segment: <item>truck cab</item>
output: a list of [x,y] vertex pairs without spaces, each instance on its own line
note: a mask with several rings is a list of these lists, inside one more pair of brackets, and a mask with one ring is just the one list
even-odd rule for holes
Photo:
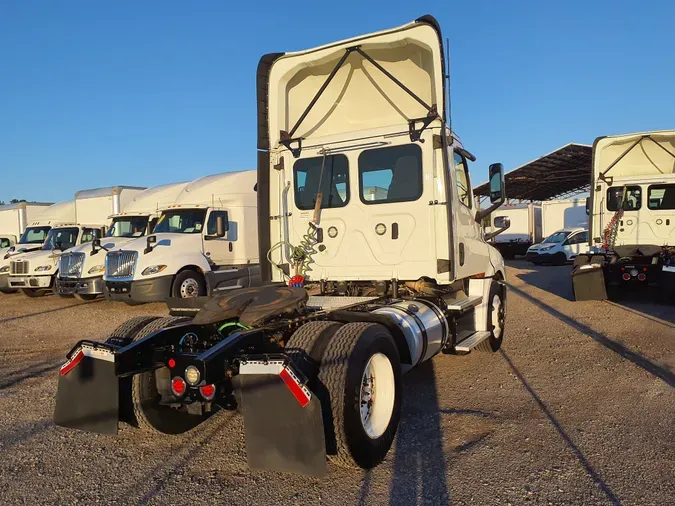
[[200,178],[186,185],[172,204],[163,208],[151,235],[133,240],[120,247],[113,248],[106,253],[104,278],[106,299],[126,302],[132,304],[163,301],[168,297],[191,298],[259,284],[259,266],[256,227],[256,171],[238,171]]
[[91,300],[104,293],[103,275],[105,271],[105,258],[108,251],[121,248],[138,238],[146,236],[152,232],[160,216],[158,209],[175,201],[176,197],[188,183],[176,183],[154,187],[136,194],[131,202],[126,203],[122,211],[111,216],[105,236],[98,240],[76,246],[67,251],[60,256],[59,276],[56,281],[56,293],[63,296],[73,295],[81,300]]

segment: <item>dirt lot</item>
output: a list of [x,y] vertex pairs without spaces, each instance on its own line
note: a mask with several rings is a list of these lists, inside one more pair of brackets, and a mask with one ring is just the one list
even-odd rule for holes
[[474,353],[464,357],[442,356],[405,376],[404,412],[396,443],[384,464],[370,472],[342,470],[331,465],[324,480],[247,470],[242,425],[239,415],[223,412],[186,437],[156,437],[123,427],[117,438],[55,428],[52,420],[58,368],[71,345],[81,337],[100,339],[123,321],[135,315],[167,313],[162,304],[131,308],[102,301],[84,303],[49,296],[35,301],[18,295],[0,295],[0,495],[3,504],[127,503],[132,504],[406,504],[671,504],[675,493],[675,309],[634,303],[573,303],[567,266],[532,268],[516,260],[508,271],[510,290],[505,343],[501,352],[490,356]]

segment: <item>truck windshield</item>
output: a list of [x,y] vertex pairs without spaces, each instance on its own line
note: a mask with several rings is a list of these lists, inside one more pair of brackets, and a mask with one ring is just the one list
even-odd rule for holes
[[196,210],[174,210],[163,212],[152,233],[201,233],[205,222],[206,210]]
[[546,238],[543,242],[548,244],[555,243],[562,243],[569,236],[569,232],[560,231],[553,234]]
[[56,249],[65,250],[71,248],[76,245],[79,232],[79,228],[74,227],[72,228],[58,228],[50,230],[42,247],[43,250],[52,250]]
[[51,228],[52,227],[46,226],[42,227],[28,227],[24,232],[19,242],[22,244],[42,244]]
[[149,217],[145,216],[130,216],[128,217],[122,217],[114,218],[112,224],[106,233],[106,237],[140,237],[144,235],[146,231]]

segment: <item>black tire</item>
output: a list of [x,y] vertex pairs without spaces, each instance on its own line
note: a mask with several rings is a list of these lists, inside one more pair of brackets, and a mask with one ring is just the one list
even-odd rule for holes
[[75,298],[81,301],[91,301],[96,299],[98,295],[94,294],[74,294]]
[[180,288],[189,280],[194,280],[194,286],[191,287],[195,294],[193,297],[206,295],[206,285],[203,277],[201,274],[187,268],[186,270],[179,272],[176,276],[173,283],[171,293],[172,297],[177,298],[188,298],[185,291]]
[[10,294],[17,293],[18,290],[14,289],[6,288],[2,288],[1,290],[0,288],[0,292],[4,294]]
[[[382,462],[392,445],[400,419],[402,396],[400,358],[392,336],[383,325],[359,322],[346,324],[337,331],[329,341],[323,355],[318,379],[325,389],[322,396],[318,394],[322,402],[328,456],[335,464],[345,467],[371,468]],[[360,399],[362,378],[366,367],[371,358],[379,354],[385,355],[393,371],[389,385],[394,387],[393,404],[386,428],[378,437],[370,438],[361,422]]]
[[343,324],[327,321],[308,322],[296,330],[285,345],[285,351],[294,364],[309,380],[313,380],[316,376],[319,369],[319,365],[325,349],[330,339]]
[[[127,422],[139,428],[151,432],[174,435],[184,433],[196,427],[211,416],[216,410],[199,415],[189,413],[184,406],[180,408],[175,408],[159,404],[160,398],[156,380],[158,376],[162,376],[167,385],[170,380],[170,371],[166,366],[155,370],[134,375],[131,379],[131,412]],[[181,317],[166,317],[155,320],[143,328],[133,340],[139,340],[155,331],[189,321],[191,318]]]
[[[491,353],[497,352],[501,346],[503,340],[505,328],[506,306],[505,287],[497,282],[492,280],[490,290],[487,319],[487,327],[490,331],[490,337],[481,342],[475,349],[477,351]],[[497,295],[501,300],[499,314],[501,332],[497,336],[495,333],[495,326],[493,323],[493,306]]]
[[129,319],[113,331],[104,343],[119,347],[124,347],[131,343],[138,332],[140,332],[143,328],[154,320],[160,318],[156,316],[140,316]]
[[47,294],[47,290],[43,289],[21,288],[23,289],[19,289],[22,294],[28,297],[33,298],[37,298],[45,296]]
[[565,253],[561,252],[554,254],[552,261],[553,265],[560,266],[565,265],[567,261],[567,257],[566,257]]

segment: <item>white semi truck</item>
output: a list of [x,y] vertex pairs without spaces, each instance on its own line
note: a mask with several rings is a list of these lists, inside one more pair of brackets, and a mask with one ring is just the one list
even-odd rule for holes
[[0,254],[6,253],[5,249],[15,244],[20,238],[28,224],[36,218],[47,207],[51,206],[53,203],[34,203],[20,202],[15,204],[0,205]]
[[[502,164],[490,165],[491,208],[478,212],[473,202],[468,163],[474,160],[448,126],[446,114],[445,59],[440,29],[434,17],[426,16],[406,25],[301,52],[264,55],[258,66],[258,211],[261,269],[265,285],[208,298],[195,317],[139,317],[129,320],[104,343],[84,339],[74,346],[60,372],[55,413],[56,425],[104,433],[116,434],[120,418],[142,429],[171,434],[186,433],[220,409],[242,409],[249,466],[322,476],[327,470],[326,455],[340,466],[371,468],[382,462],[392,445],[402,412],[402,373],[440,353],[465,354],[475,349],[495,353],[503,341],[506,309],[505,268],[500,253],[484,241],[480,222],[504,201],[504,184]],[[178,298],[168,304],[173,312],[191,305]],[[156,263],[148,259],[136,272]],[[444,388],[464,388],[461,383]]]
[[23,232],[18,242],[10,247],[0,251],[0,292],[5,293],[12,293],[17,291],[9,287],[8,281],[11,258],[41,248],[51,228],[66,223],[75,221],[75,205],[74,201],[67,201],[54,204],[47,207],[31,221],[27,222],[27,226]]
[[672,298],[675,293],[675,131],[670,130],[600,137],[593,144],[593,176],[588,204],[589,214],[589,247],[593,253],[577,256],[572,275],[576,300],[605,299],[609,293],[632,289],[641,290],[652,286],[657,294]]
[[188,183],[183,182],[157,186],[135,194],[134,198],[118,213],[111,216],[105,237],[86,244],[81,244],[66,251],[59,257],[59,273],[56,282],[56,293],[63,296],[73,295],[81,300],[91,300],[104,293],[104,277],[106,252],[123,247],[135,239],[143,237],[152,232],[160,216],[160,210],[174,203],[177,197]]
[[79,191],[75,195],[75,221],[50,228],[41,249],[26,253],[10,260],[8,283],[10,289],[18,289],[25,295],[31,297],[42,296],[53,289],[58,270],[58,260],[61,253],[77,245],[88,243],[104,235],[108,217],[112,214],[116,214],[144,188],[118,186]]
[[491,217],[492,230],[499,229],[495,224],[495,220],[507,218],[511,221],[507,232],[499,234],[492,239],[491,244],[498,249],[505,259],[513,259],[518,255],[524,256],[530,246],[542,241],[542,205],[534,203],[524,203],[520,204],[506,205],[500,208],[498,212]]
[[168,297],[191,298],[259,284],[260,276],[258,249],[256,206],[256,171],[238,171],[202,177],[186,185],[172,204],[164,207],[152,234],[145,238],[136,239],[126,244],[122,248],[116,247],[106,254],[106,268],[104,276],[106,299],[126,302],[130,304],[163,301]]

